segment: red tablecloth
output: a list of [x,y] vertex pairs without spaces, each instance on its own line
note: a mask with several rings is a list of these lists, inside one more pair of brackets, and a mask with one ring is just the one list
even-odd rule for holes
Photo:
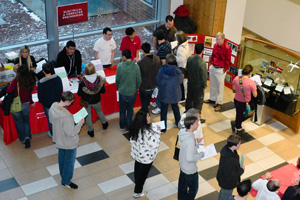
[[[300,170],[293,164],[291,163],[287,165],[277,169],[271,172],[272,176],[271,180],[272,179],[277,179],[281,180],[281,185],[278,191],[278,194],[280,197],[281,198],[288,187],[293,185],[292,181],[294,173]],[[257,193],[257,191],[252,188],[250,192],[250,194],[254,197],[256,197]]]
[[[101,94],[101,104],[104,115],[112,114],[119,111],[119,103],[117,102],[117,98],[116,93],[117,89],[115,83],[111,84],[105,83],[105,88],[106,90],[105,94]],[[30,112],[30,120],[31,134],[35,134],[49,130],[47,120],[44,113],[43,108],[41,103],[37,102],[35,107],[31,107]],[[3,111],[4,110],[0,109],[0,124],[3,130],[3,140],[5,143],[7,145],[16,140],[18,137],[13,118],[11,114],[9,116],[5,116]],[[69,107],[69,111],[73,114],[80,110],[82,107],[79,105],[80,97],[75,94],[75,100],[73,104]],[[116,70],[117,66],[112,67],[104,69],[106,76],[111,76],[116,74]],[[140,97],[138,91],[136,101],[134,107],[140,107],[141,105]],[[92,108],[92,119],[94,123],[98,117]]]

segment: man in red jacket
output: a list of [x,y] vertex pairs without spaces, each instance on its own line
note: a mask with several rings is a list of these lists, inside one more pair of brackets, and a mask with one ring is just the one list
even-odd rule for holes
[[214,107],[216,112],[221,110],[223,101],[224,86],[224,82],[226,74],[230,66],[231,62],[231,50],[230,46],[226,43],[224,42],[225,38],[225,34],[220,32],[216,34],[216,38],[217,42],[214,46],[211,58],[209,73],[210,83],[210,99],[203,102],[206,103],[211,103],[215,104]]

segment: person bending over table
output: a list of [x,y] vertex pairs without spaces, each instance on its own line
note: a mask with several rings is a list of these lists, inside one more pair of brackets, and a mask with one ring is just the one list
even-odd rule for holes
[[272,176],[270,172],[267,172],[263,178],[260,178],[253,183],[252,185],[253,189],[257,190],[258,193],[257,194],[256,198],[257,200],[261,199],[272,200],[280,200],[280,198],[277,193],[277,191],[280,187],[281,185],[281,181],[278,179],[266,180],[272,178]]
[[88,115],[86,119],[86,121],[88,128],[88,134],[90,137],[94,137],[94,133],[91,108],[92,107],[94,108],[102,124],[103,130],[107,129],[108,125],[108,123],[105,119],[102,109],[100,101],[101,99],[101,93],[105,93],[105,88],[104,83],[106,82],[104,78],[103,78],[97,74],[93,63],[88,63],[85,68],[84,73],[84,75],[80,81],[77,95],[81,97],[84,101],[88,102],[88,106],[87,109]]
[[140,37],[135,34],[135,30],[131,27],[130,27],[126,29],[125,32],[127,36],[123,37],[121,42],[120,49],[122,51],[126,50],[124,49],[129,49],[131,53],[131,60],[135,60],[135,58],[139,59],[139,51],[141,48],[141,42]]
[[14,92],[14,97],[20,96],[21,101],[22,105],[22,109],[20,112],[12,113],[11,113],[14,120],[18,136],[21,143],[25,144],[25,148],[30,148],[31,144],[30,142],[32,135],[31,137],[30,121],[29,116],[30,118],[30,105],[35,106],[35,104],[32,100],[32,91],[35,84],[35,82],[30,73],[27,66],[23,63],[22,65],[18,67],[17,72],[16,78],[13,79],[7,90],[7,94],[8,93]]

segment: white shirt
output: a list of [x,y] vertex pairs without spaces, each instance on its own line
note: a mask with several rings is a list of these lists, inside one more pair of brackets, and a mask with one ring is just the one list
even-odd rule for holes
[[267,186],[268,180],[259,179],[252,184],[253,189],[257,190],[258,192],[256,198],[258,200],[280,200],[280,198],[277,194],[277,192],[272,192],[268,190]]
[[107,41],[102,37],[95,42],[93,50],[98,52],[98,56],[101,61],[102,64],[105,65],[111,64],[111,60],[112,50],[115,50],[116,48],[116,43],[114,39],[112,37],[111,40]]

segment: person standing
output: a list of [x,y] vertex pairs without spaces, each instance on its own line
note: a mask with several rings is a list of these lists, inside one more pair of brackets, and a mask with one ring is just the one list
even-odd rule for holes
[[225,34],[220,32],[218,32],[216,36],[216,41],[218,42],[214,45],[210,63],[209,75],[210,81],[210,99],[204,101],[204,103],[210,103],[215,104],[214,107],[216,112],[220,111],[222,107],[223,102],[224,84],[225,77],[227,72],[230,67],[231,63],[231,50],[230,46],[226,43],[224,42],[225,40]]
[[94,50],[94,55],[96,60],[100,59],[103,66],[103,68],[114,66],[114,59],[115,55],[116,43],[114,39],[112,37],[113,33],[111,29],[108,27],[107,27],[103,29],[103,37],[99,39],[95,42],[93,50]]
[[148,43],[143,43],[142,46],[142,50],[144,55],[145,55],[137,64],[139,65],[141,74],[142,81],[141,85],[139,89],[140,97],[142,105],[141,109],[147,112],[149,111],[148,107],[150,103],[152,94],[157,84],[155,78],[157,74],[157,73],[161,66],[160,59],[156,56],[150,53],[151,47],[152,46]]
[[52,75],[53,69],[50,63],[44,63],[42,67],[45,77],[41,79],[38,83],[38,97],[39,101],[43,106],[44,112],[48,121],[49,130],[48,134],[51,138],[53,136],[52,125],[49,121],[49,110],[51,106],[54,102],[59,102],[61,99],[61,95],[63,91],[63,87],[61,78],[55,74]]
[[[186,111],[187,111],[191,108],[197,108],[201,114],[202,109],[204,94],[204,90],[207,86],[207,74],[206,63],[202,58],[202,57],[204,50],[204,45],[203,43],[199,43],[195,45],[195,47],[196,55],[190,56],[188,59],[186,69],[186,74],[188,81],[187,93],[187,97],[185,107]],[[206,120],[201,118],[201,123],[202,123],[206,122],[204,121]]]
[[129,49],[131,53],[131,60],[135,60],[135,58],[139,59],[139,51],[141,48],[141,42],[140,37],[135,34],[135,30],[131,27],[127,28],[126,27],[125,34],[128,36],[123,37],[121,41],[120,50],[123,51],[126,49]]
[[92,115],[91,108],[93,107],[97,114],[104,130],[108,128],[108,123],[105,119],[102,109],[100,101],[101,99],[101,94],[105,93],[105,79],[97,74],[93,63],[88,63],[85,68],[84,73],[84,75],[81,80],[79,84],[78,93],[77,93],[84,101],[88,102],[87,112],[88,114],[86,121],[88,128],[88,134],[90,137],[94,137],[94,131],[92,119]]
[[175,34],[177,31],[176,27],[174,25],[174,20],[173,16],[169,15],[165,17],[165,24],[162,24],[157,27],[153,34],[153,41],[154,53],[157,53],[158,47],[157,31],[162,30],[164,34],[164,39],[169,42],[171,42],[176,41]]
[[199,178],[197,170],[197,164],[196,166],[197,161],[204,157],[204,152],[197,153],[197,145],[194,133],[192,133],[198,129],[199,123],[197,116],[187,116],[184,120],[185,129],[181,129],[178,134],[178,138],[180,146],[179,158],[180,170],[180,174],[178,184],[178,200],[193,200],[197,194],[198,188],[198,180]]
[[76,155],[76,151],[78,146],[79,140],[78,134],[81,128],[84,123],[84,118],[79,123],[75,125],[74,119],[72,114],[66,108],[71,105],[74,101],[75,97],[73,93],[69,91],[63,93],[61,97],[61,101],[53,103],[49,111],[49,116],[50,122],[53,127],[53,141],[58,149],[58,160],[60,175],[62,180],[61,181],[62,186],[72,189],[76,189],[79,187],[75,183],[71,182],[73,176],[74,166]]
[[68,41],[66,45],[59,53],[57,57],[56,64],[57,67],[65,67],[66,72],[68,76],[68,77],[77,75],[78,78],[82,77],[80,76],[81,72],[82,60],[80,51],[76,49],[76,45],[75,42],[71,41]]
[[221,149],[220,154],[219,168],[218,169],[216,178],[217,178],[218,183],[221,188],[219,195],[218,200],[222,200],[226,199],[232,195],[233,190],[240,182],[241,178],[240,178],[243,173],[244,173],[245,167],[244,165],[240,167],[239,156],[237,152],[241,144],[241,137],[237,135],[230,135],[227,140],[227,144]]
[[165,129],[162,130],[162,132],[166,132],[167,128],[167,119],[168,107],[170,103],[171,105],[175,120],[176,125],[177,127],[180,120],[180,111],[178,106],[178,102],[180,101],[182,95],[181,92],[180,85],[183,81],[184,76],[181,71],[176,65],[176,57],[172,54],[168,54],[166,58],[167,64],[163,66],[162,67],[159,71],[156,77],[156,81],[158,85],[158,95],[157,97],[161,104],[161,121],[164,121],[165,125]]
[[116,86],[118,90],[119,94],[120,121],[119,125],[121,130],[125,130],[124,129],[128,130],[131,124],[133,115],[133,110],[134,104],[136,100],[137,91],[140,86],[142,81],[141,79],[141,75],[139,66],[133,61],[131,61],[131,54],[130,50],[126,49],[122,52],[122,62],[118,65],[116,75]]
[[134,169],[134,173],[135,185],[133,197],[135,198],[144,196],[143,190],[143,186],[150,170],[154,160],[156,157],[160,143],[160,126],[156,127],[154,132],[154,127],[151,126],[151,117],[148,112],[141,110],[137,112],[137,113],[129,129],[130,142],[131,146],[131,157],[135,160]]
[[[245,133],[245,129],[242,129],[242,122],[248,119],[244,117],[244,113],[246,109],[246,99],[248,103],[249,101],[249,105],[252,105],[252,100],[251,96],[253,95],[253,97],[257,97],[257,89],[256,85],[254,81],[250,79],[251,73],[252,75],[253,67],[250,65],[246,65],[242,71],[242,77],[236,76],[232,82],[233,86],[233,91],[236,91],[235,95],[234,102],[236,110],[236,120],[231,122],[232,131],[236,134],[241,135]],[[243,90],[245,92],[242,92],[241,86],[242,84]]]
[[7,89],[7,93],[14,93],[14,98],[18,96],[20,96],[20,97],[22,108],[21,112],[11,113],[13,118],[19,139],[21,143],[25,144],[25,148],[30,148],[31,146],[31,137],[32,139],[30,124],[30,105],[35,107],[35,103],[32,100],[32,93],[35,82],[33,78],[28,69],[28,65],[23,64],[17,68],[17,71],[16,78],[14,78],[10,84]]

